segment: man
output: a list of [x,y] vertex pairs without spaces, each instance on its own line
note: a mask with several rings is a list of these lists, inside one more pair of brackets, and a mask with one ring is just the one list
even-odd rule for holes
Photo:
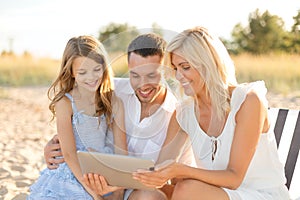
[[[165,139],[170,118],[175,109],[176,99],[173,95],[162,82],[161,67],[166,43],[163,38],[155,34],[151,33],[137,36],[129,45],[127,53],[129,73],[129,79],[115,79],[115,92],[122,100],[124,104],[125,114],[125,123],[127,136],[128,150],[128,154],[134,156],[153,159],[156,162]],[[125,190],[124,199],[144,199],[142,200],[151,199],[167,199],[166,195],[159,190],[152,191],[136,190],[129,190]],[[108,192],[114,191],[119,188],[108,186],[103,177],[90,175],[85,177],[85,182],[95,191],[102,195]],[[52,151],[55,149],[59,149],[59,145],[51,142],[45,147],[45,156],[48,168],[55,168],[55,165],[49,164],[57,164],[63,161],[63,159],[57,160],[52,158],[55,156],[61,156],[59,151]],[[181,162],[190,163],[189,151],[186,155],[182,156]]]

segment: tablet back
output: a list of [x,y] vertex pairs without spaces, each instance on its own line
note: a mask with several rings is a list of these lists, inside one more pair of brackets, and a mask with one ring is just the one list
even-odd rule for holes
[[99,174],[105,177],[109,185],[135,189],[140,189],[153,190],[153,188],[149,188],[144,185],[138,181],[132,178],[132,173],[138,169],[148,169],[154,167],[154,161],[147,159],[140,158],[129,156],[113,154],[109,154],[94,152],[88,152],[78,151],[77,154],[81,169],[83,173],[94,173]]

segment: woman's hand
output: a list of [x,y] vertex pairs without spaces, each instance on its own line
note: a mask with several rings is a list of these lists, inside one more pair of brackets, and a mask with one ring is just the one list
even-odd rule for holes
[[140,169],[133,173],[133,177],[134,179],[139,181],[148,187],[155,188],[160,188],[167,184],[172,178],[176,177],[175,173],[175,169],[180,165],[173,160],[168,160],[160,164],[156,165],[153,171],[149,170]]

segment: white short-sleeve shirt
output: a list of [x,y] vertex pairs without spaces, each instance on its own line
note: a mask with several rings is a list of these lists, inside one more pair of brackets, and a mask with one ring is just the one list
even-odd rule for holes
[[157,160],[160,150],[163,144],[166,137],[167,130],[170,119],[176,107],[176,103],[177,101],[174,95],[169,91],[168,91],[165,99],[163,103],[160,107],[156,112],[140,121],[141,109],[141,105],[134,91],[131,86],[128,78],[114,78],[115,88],[115,92],[117,96],[121,98],[124,104],[125,116],[125,122],[129,155],[151,159],[155,161]]

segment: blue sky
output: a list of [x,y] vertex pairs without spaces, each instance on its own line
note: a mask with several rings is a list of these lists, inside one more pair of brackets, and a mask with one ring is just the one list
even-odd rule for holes
[[37,56],[49,56],[55,58],[60,58],[66,43],[70,37],[86,34],[97,36],[101,27],[106,26],[109,22],[126,23],[139,29],[150,28],[153,22],[165,29],[178,32],[198,25],[205,26],[213,32],[222,37],[229,38],[232,28],[238,23],[247,24],[248,15],[258,9],[261,13],[267,10],[273,15],[277,15],[285,20],[286,28],[289,29],[293,23],[293,18],[300,9],[300,0],[254,0],[248,1],[226,0],[211,0],[207,1],[197,0],[172,1],[166,0],[153,0],[149,1],[135,0],[87,0],[81,1],[69,0],[0,0],[0,52],[4,50],[9,50],[11,44],[12,50],[18,54],[22,54],[25,50]]

